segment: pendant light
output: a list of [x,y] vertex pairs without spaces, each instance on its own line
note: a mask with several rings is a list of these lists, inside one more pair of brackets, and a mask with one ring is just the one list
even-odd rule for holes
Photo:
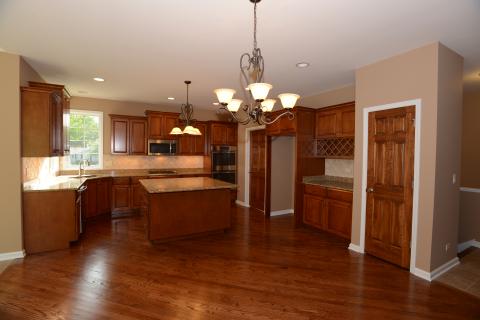
[[171,130],[170,135],[180,135],[184,134],[197,135],[202,135],[199,129],[192,126],[192,123],[197,121],[192,118],[193,114],[193,105],[189,103],[189,86],[192,82],[187,80],[183,82],[186,84],[187,92],[187,100],[186,104],[181,104],[181,113],[179,117],[179,123],[185,123],[185,127],[182,131],[179,127],[175,127]]

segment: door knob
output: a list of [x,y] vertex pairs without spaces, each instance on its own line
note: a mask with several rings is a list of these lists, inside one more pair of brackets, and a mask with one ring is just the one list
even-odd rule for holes
[[374,192],[374,188],[367,188],[366,192],[367,191],[369,193],[370,193]]

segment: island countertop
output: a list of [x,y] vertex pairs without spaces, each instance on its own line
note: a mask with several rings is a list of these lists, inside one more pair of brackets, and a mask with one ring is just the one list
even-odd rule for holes
[[177,178],[155,179],[143,179],[139,181],[144,187],[148,193],[152,194],[157,193],[182,192],[189,191],[207,190],[222,189],[235,189],[237,185],[206,177],[193,177],[191,178]]

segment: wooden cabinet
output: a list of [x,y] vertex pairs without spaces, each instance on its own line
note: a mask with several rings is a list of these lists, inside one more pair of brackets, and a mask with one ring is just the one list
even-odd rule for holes
[[85,218],[91,218],[100,215],[109,214],[111,211],[111,198],[112,186],[111,188],[112,178],[100,178],[98,179],[91,179],[86,182],[87,188],[85,195]]
[[143,187],[139,182],[139,180],[144,179],[148,179],[148,177],[131,177],[131,200],[130,207],[133,209],[138,209],[142,207],[143,206],[144,198],[144,192],[145,192]]
[[178,125],[179,119],[179,113],[173,113],[165,112],[151,111],[147,110],[145,113],[148,119],[148,139],[166,139],[168,140],[177,139],[177,136],[169,134],[174,127]]
[[213,121],[209,123],[210,127],[210,145],[224,145],[237,146],[237,135],[238,127],[237,123],[223,122],[213,122]]
[[[287,115],[282,116],[276,121],[271,124],[266,124],[266,136],[292,136],[298,134],[306,134],[311,135],[310,132],[314,130],[315,123],[313,118],[316,110],[308,108],[300,107],[296,107],[292,109],[292,113],[294,114],[294,118],[292,119]],[[280,114],[286,110],[281,110],[271,112],[268,116],[271,120],[275,119]]]
[[354,137],[355,131],[355,102],[350,102],[348,103],[332,106],[325,108],[318,109],[316,113],[316,138],[321,139],[339,137]]
[[305,224],[333,233],[346,238],[350,239],[351,235],[352,205],[353,195],[351,191],[347,191],[327,188],[321,186],[305,184],[304,187],[303,219]]
[[111,154],[136,155],[147,155],[147,119],[144,117],[137,117],[117,115],[110,115],[111,119]]
[[130,177],[119,177],[117,178],[113,178],[112,187],[112,211],[126,211],[130,210]]
[[186,134],[179,136],[178,147],[178,154],[183,155],[207,155],[207,127],[206,123],[198,122],[194,126],[199,129],[202,134],[198,136]]

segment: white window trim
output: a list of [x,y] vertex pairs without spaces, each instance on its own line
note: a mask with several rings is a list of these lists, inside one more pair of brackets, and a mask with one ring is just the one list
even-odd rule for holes
[[[99,116],[99,164],[94,166],[90,166],[86,169],[103,169],[103,157],[104,139],[103,141],[104,130],[103,126],[104,122],[103,116],[103,112],[99,111],[76,109],[71,108],[69,113],[74,113],[84,115]],[[63,169],[70,170],[74,169],[78,169],[78,166],[74,165],[70,165],[69,156],[65,156],[63,160]]]

